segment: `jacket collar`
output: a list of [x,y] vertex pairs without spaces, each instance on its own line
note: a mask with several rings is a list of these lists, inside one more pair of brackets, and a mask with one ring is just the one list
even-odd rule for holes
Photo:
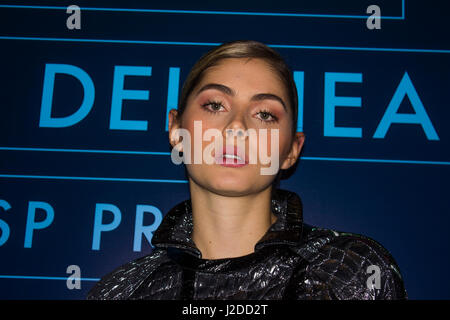
[[[259,240],[255,246],[255,251],[270,245],[298,245],[301,239],[303,226],[303,213],[301,200],[297,194],[284,190],[278,189],[273,193],[272,200],[272,209],[277,218],[276,222],[272,225],[263,237]],[[173,208],[166,214],[157,230],[155,232],[152,239],[152,244],[157,248],[175,248],[183,250],[201,259],[201,253],[196,246],[191,237],[193,227],[191,199],[184,201]]]

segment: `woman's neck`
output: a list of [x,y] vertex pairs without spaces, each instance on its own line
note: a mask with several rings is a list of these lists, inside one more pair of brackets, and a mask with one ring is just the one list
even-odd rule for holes
[[276,220],[276,216],[271,211],[271,187],[254,194],[236,197],[230,197],[219,195],[201,187],[194,182],[190,180],[190,187],[194,227],[192,237],[193,241],[201,252],[204,259],[216,259],[237,257],[249,254],[254,252],[254,246],[262,237]]

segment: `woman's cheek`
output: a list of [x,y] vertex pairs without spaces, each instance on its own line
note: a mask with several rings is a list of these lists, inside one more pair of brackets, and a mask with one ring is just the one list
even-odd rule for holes
[[274,166],[278,164],[280,168],[290,151],[291,143],[291,135],[290,131],[288,132],[283,128],[277,128],[270,130],[270,133],[267,138],[267,154]]

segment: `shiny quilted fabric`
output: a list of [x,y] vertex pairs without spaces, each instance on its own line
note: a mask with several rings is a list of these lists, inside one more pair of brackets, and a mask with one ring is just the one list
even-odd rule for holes
[[[193,228],[190,200],[186,200],[173,208],[165,217],[153,237],[152,243],[155,247],[152,253],[122,266],[102,278],[89,292],[87,299],[178,299],[182,300],[201,299],[249,299],[253,300],[266,299],[276,300],[285,299],[406,299],[407,295],[397,264],[388,251],[375,241],[364,236],[313,227],[303,223],[301,199],[294,193],[283,190],[277,190],[272,199],[272,207],[277,219],[264,236],[255,246],[255,252],[242,257],[212,260],[202,259],[200,251],[196,247],[190,236]],[[372,265],[379,267],[379,282],[373,280],[373,271],[367,268]]]

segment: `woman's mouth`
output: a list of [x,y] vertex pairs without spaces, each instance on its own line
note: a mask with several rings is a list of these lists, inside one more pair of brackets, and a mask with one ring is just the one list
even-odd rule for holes
[[215,156],[216,163],[226,167],[242,167],[248,164],[248,160],[246,159],[245,152],[244,152],[236,146],[225,146],[222,152],[217,154],[216,158]]

